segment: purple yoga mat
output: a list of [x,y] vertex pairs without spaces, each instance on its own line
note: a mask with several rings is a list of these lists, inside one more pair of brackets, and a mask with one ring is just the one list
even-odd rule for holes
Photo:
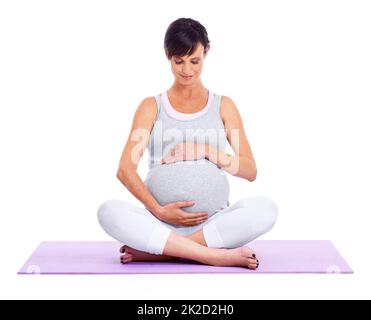
[[248,244],[258,255],[260,263],[258,270],[252,270],[242,267],[222,267],[210,266],[186,259],[173,262],[131,262],[127,264],[121,264],[119,249],[123,244],[115,241],[99,242],[42,242],[17,274],[123,274],[190,273],[250,273],[254,274],[273,273],[354,273],[331,242],[326,240],[256,240]]

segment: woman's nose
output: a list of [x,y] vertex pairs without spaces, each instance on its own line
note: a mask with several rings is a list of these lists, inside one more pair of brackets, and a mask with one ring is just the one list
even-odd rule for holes
[[191,67],[189,66],[183,66],[182,71],[183,73],[187,75],[191,75]]

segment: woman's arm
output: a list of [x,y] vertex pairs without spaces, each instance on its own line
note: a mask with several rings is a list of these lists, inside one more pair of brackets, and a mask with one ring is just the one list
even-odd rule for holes
[[252,181],[256,180],[257,172],[257,167],[248,141],[244,129],[243,123],[239,112],[235,104],[232,99],[226,96],[222,96],[222,99],[220,112],[225,128],[228,141],[235,153],[235,155],[231,155],[211,147],[208,145],[205,146],[205,157],[230,174]]
[[148,97],[143,100],[138,107],[134,115],[130,133],[119,162],[119,167],[116,176],[125,187],[140,201],[144,204],[144,206],[157,217],[161,208],[159,204],[149,191],[137,172],[137,167],[140,160],[143,155],[149,140],[149,137],[157,115],[157,109],[155,97]]

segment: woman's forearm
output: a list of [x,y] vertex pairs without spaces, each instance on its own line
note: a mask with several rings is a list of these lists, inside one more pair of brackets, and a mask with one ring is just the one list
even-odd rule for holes
[[231,174],[238,177],[244,178],[250,181],[254,181],[257,175],[257,171],[255,161],[249,158],[235,155],[231,155],[224,152],[220,150],[213,148],[206,144],[205,151],[205,158],[214,163],[222,169]]
[[117,173],[117,177],[120,181],[138,200],[142,202],[149,211],[156,216],[158,216],[161,207],[160,205],[150,192],[135,169],[133,169],[122,173]]

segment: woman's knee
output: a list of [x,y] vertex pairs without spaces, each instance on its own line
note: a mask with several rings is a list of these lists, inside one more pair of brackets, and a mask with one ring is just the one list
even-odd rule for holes
[[266,227],[266,231],[268,231],[273,228],[273,227],[276,223],[278,218],[279,210],[277,205],[275,201],[269,198],[265,197],[259,197],[260,206],[260,210],[259,214],[262,218]]
[[278,216],[278,207],[276,203],[271,199],[267,197],[261,196],[252,197],[243,199],[239,201],[242,206],[248,210],[245,211],[250,225],[252,216],[254,217],[256,224],[260,226],[265,232],[271,229],[275,224],[277,220]]
[[117,208],[119,204],[119,200],[114,199],[110,199],[105,201],[98,207],[97,214],[98,220],[101,226],[103,227],[111,223],[112,223],[113,216],[115,211],[117,211]]

